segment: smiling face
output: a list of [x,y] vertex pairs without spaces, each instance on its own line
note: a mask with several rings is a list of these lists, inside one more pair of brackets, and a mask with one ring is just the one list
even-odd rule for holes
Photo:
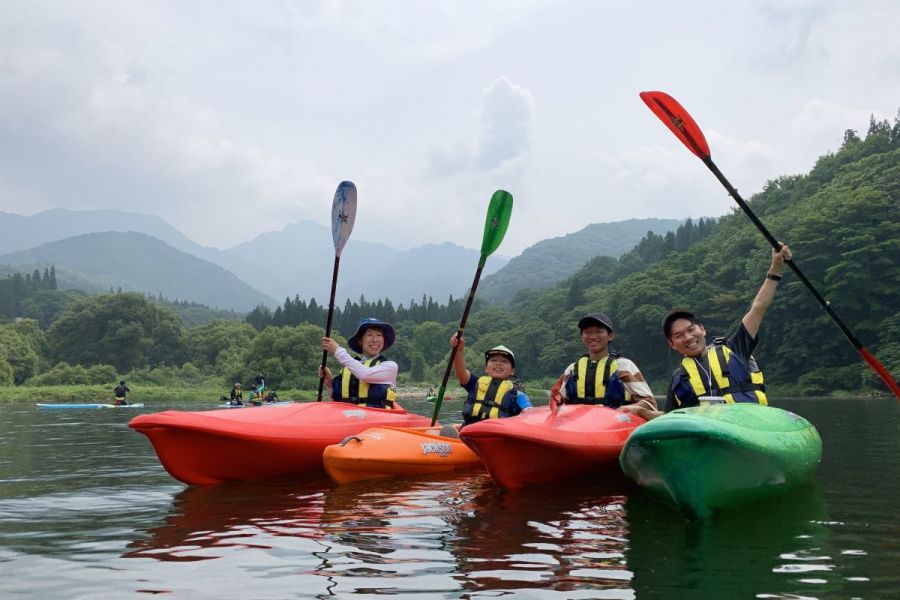
[[501,354],[491,354],[486,362],[485,369],[485,373],[489,376],[498,379],[508,379],[514,374],[515,370],[509,358]]
[[690,320],[685,318],[680,318],[673,321],[671,325],[668,341],[671,348],[688,357],[697,357],[701,356],[705,353],[707,348],[706,337],[706,331],[703,325],[698,323],[694,323]]
[[581,330],[581,334],[582,340],[588,351],[589,356],[592,360],[596,360],[604,356],[608,355],[608,344],[615,338],[615,334],[603,326],[595,325],[590,325]]
[[381,353],[385,344],[384,333],[379,329],[370,327],[365,330],[359,339],[359,344],[362,349],[364,354],[369,357],[374,357]]

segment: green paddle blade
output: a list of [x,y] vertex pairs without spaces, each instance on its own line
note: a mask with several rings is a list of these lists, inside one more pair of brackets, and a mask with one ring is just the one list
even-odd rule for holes
[[498,248],[504,237],[509,224],[513,203],[513,198],[511,194],[503,190],[496,190],[491,199],[487,212],[483,239],[481,249],[481,257],[483,261]]

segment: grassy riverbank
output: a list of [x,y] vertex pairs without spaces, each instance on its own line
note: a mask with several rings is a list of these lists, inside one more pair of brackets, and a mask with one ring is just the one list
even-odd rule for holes
[[[109,402],[113,400],[112,387],[99,385],[24,386],[0,386],[0,403],[23,402]],[[217,401],[230,391],[215,387],[184,387],[137,385],[128,385],[131,390],[128,396],[129,402],[174,402],[195,401],[199,404],[207,404]],[[278,389],[277,393],[281,400],[312,401],[316,399],[317,390]],[[425,399],[428,390],[427,386],[408,385],[400,387],[397,394],[400,399],[409,398]],[[245,392],[244,397],[248,398],[249,394]]]

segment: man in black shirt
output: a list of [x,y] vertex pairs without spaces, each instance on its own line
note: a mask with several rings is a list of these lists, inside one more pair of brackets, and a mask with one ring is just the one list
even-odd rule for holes
[[767,404],[763,376],[751,355],[758,342],[758,332],[766,311],[773,301],[778,282],[782,279],[784,260],[792,260],[789,246],[783,245],[780,251],[772,250],[772,261],[765,279],[737,330],[729,338],[715,338],[713,345],[708,345],[704,325],[692,311],[678,308],[670,310],[663,319],[662,326],[670,347],[683,355],[682,363],[672,375],[663,412],[636,407],[632,411],[649,420],[673,409],[694,406],[708,402],[749,402]]

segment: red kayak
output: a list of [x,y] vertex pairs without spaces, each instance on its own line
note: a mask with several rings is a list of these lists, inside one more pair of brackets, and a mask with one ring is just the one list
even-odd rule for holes
[[141,415],[131,420],[129,426],[149,437],[163,466],[173,477],[188,484],[200,485],[294,474],[323,469],[322,455],[325,447],[370,428],[385,425],[407,427],[428,425],[431,419],[401,410],[375,409],[334,402],[321,402],[272,406],[262,410],[246,408],[205,411],[170,411]]
[[601,406],[573,405],[561,406],[555,415],[547,406],[531,408],[514,417],[502,419],[491,419],[465,426],[459,436],[482,459],[495,482],[503,488],[517,488],[528,485],[554,482],[619,470],[618,457],[630,433],[646,421],[640,417]]

